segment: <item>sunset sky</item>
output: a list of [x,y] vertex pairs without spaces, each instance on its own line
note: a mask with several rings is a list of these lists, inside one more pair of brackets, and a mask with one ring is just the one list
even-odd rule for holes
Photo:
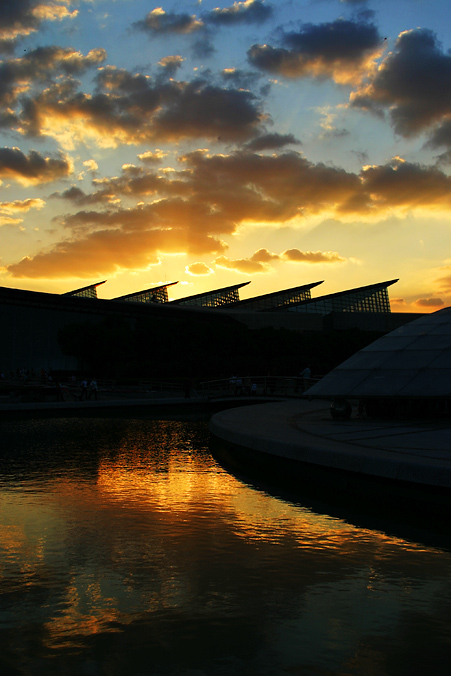
[[451,8],[448,0],[246,0],[242,2],[178,1],[156,3],[140,0],[19,0],[0,4],[0,286],[61,293],[103,280],[98,297],[109,298],[179,280],[168,292],[172,299],[251,280],[241,292],[242,298],[323,280],[313,296],[396,278],[400,281],[390,288],[392,311],[430,312],[451,304]]

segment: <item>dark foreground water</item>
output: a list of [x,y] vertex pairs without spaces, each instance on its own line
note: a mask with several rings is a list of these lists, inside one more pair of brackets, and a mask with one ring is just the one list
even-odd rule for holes
[[448,676],[451,671],[451,552],[356,526],[255,489],[224,471],[209,454],[205,424],[138,420],[66,419],[0,423],[0,675],[126,676],[281,675]]

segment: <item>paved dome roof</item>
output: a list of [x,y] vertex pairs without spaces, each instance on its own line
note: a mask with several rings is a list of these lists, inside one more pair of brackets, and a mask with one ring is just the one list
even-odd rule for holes
[[382,337],[358,352],[340,365],[307,391],[308,396],[321,397],[433,397],[451,395],[451,306],[415,320]]

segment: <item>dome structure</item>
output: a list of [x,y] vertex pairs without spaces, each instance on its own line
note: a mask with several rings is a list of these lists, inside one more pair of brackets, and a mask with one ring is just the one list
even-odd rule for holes
[[[339,398],[364,400],[372,410],[376,409],[380,412],[384,407],[393,411],[395,399],[403,403],[403,412],[407,410],[409,402],[422,400],[424,410],[425,401],[429,400],[427,408],[431,410],[431,403],[435,401],[433,408],[437,409],[437,400],[442,400],[440,408],[449,413],[451,406],[451,306],[429,315],[425,315],[387,334],[361,350],[336,368],[304,393],[312,398]],[[412,412],[418,408],[410,406]]]

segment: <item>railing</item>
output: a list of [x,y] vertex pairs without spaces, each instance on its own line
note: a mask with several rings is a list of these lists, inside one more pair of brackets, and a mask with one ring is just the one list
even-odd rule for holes
[[247,376],[244,378],[238,377],[234,377],[227,379],[216,380],[200,383],[197,388],[198,392],[210,397],[219,396],[229,396],[233,397],[240,396],[299,396],[320,379],[320,377],[310,378],[279,376]]
[[[279,376],[235,376],[230,378],[207,381],[196,383],[187,379],[173,382],[154,380],[142,380],[130,385],[109,379],[97,379],[99,396],[109,398],[165,398],[198,397],[210,399],[220,397],[272,396],[291,397],[301,396],[308,388],[320,379],[320,377],[310,378]],[[43,381],[39,378],[22,379],[18,378],[4,378],[0,393],[3,396],[23,396],[27,393],[31,396],[39,396],[48,397],[57,392],[57,382],[51,381]],[[69,399],[79,399],[81,394],[80,381],[69,378],[64,381],[60,381],[63,395]]]

